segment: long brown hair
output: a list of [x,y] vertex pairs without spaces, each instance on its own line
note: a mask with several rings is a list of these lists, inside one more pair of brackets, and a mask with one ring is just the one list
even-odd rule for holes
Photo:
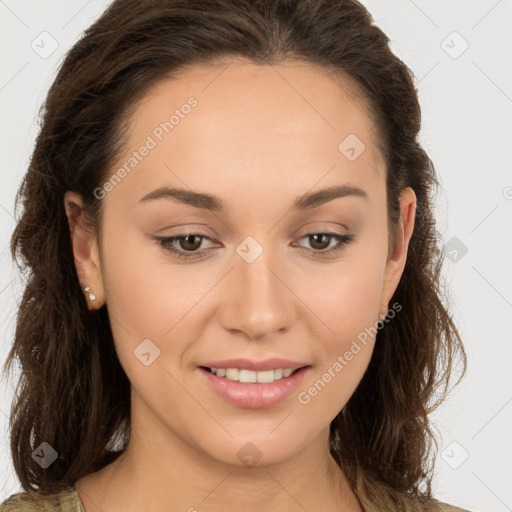
[[[11,413],[10,443],[14,467],[23,488],[49,494],[66,489],[83,476],[108,464],[120,453],[110,450],[109,441],[130,416],[130,383],[117,358],[106,306],[93,313],[88,310],[76,275],[63,196],[68,189],[82,194],[91,227],[101,232],[102,202],[93,191],[107,180],[124,140],[121,126],[135,104],[151,86],[189,64],[208,63],[227,57],[243,57],[257,64],[273,64],[288,60],[310,62],[350,78],[363,94],[376,127],[380,147],[387,165],[388,224],[391,230],[399,220],[399,193],[410,185],[417,195],[418,211],[404,272],[392,301],[400,304],[404,310],[379,331],[373,355],[364,377],[348,403],[330,425],[330,450],[367,510],[417,510],[432,502],[433,449],[438,447],[427,416],[445,397],[457,353],[466,369],[466,358],[460,337],[450,317],[441,272],[443,257],[433,215],[433,192],[438,183],[433,164],[418,141],[421,113],[411,70],[390,50],[389,40],[362,5],[354,0],[115,0],[69,51],[47,96],[41,115],[41,126],[30,164],[16,197],[23,209],[11,240],[12,255],[27,272],[26,285],[19,308],[14,342],[4,367],[4,373],[18,359],[22,371]],[[45,441],[58,452],[58,458],[45,470],[32,458],[32,451]]]

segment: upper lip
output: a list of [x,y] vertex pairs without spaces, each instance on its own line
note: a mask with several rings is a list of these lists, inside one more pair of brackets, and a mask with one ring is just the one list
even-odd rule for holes
[[255,371],[261,371],[272,370],[280,368],[285,369],[293,369],[293,370],[309,365],[306,363],[299,362],[285,359],[277,358],[268,359],[263,361],[257,361],[241,358],[233,358],[235,359],[230,359],[218,361],[212,361],[202,364],[201,366],[212,368],[233,368],[250,370]]

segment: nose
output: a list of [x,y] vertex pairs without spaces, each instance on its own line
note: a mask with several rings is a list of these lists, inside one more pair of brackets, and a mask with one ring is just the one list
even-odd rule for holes
[[279,270],[279,266],[268,250],[263,252],[255,261],[249,263],[235,253],[234,258],[234,267],[229,274],[223,293],[220,315],[221,322],[224,328],[231,331],[241,331],[251,339],[260,339],[278,332],[288,330],[295,318],[294,296],[286,282],[286,276]]

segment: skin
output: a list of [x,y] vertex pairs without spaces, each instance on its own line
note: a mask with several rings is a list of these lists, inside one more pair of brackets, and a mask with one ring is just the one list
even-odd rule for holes
[[[126,177],[105,195],[102,240],[85,227],[81,196],[67,191],[65,202],[79,281],[97,296],[87,307],[94,310],[107,303],[118,357],[131,382],[131,440],[122,457],[100,471],[80,479],[76,486],[87,511],[219,511],[233,508],[249,511],[333,510],[362,511],[343,474],[328,452],[329,424],[347,402],[365,373],[376,340],[371,337],[359,353],[307,404],[298,403],[297,393],[308,389],[350,346],[360,333],[377,322],[386,311],[403,271],[414,224],[416,197],[409,187],[400,196],[401,216],[392,247],[388,246],[385,163],[374,141],[373,124],[365,104],[348,78],[335,78],[313,64],[295,62],[263,67],[238,59],[190,68],[150,89],[131,116],[129,139],[112,172],[121,166],[163,120],[193,95],[199,103]],[[208,360],[243,357],[258,361],[277,356],[312,365],[302,385],[289,398],[270,408],[248,410],[228,403],[205,384],[196,367]],[[218,195],[228,207],[226,214],[214,213],[167,199],[140,202],[141,198],[162,185]],[[305,193],[345,183],[364,189],[368,198],[353,196],[338,198],[307,211],[290,210],[293,200]],[[204,255],[197,259],[178,259],[155,241],[155,236],[176,236],[188,231],[208,237],[191,244]],[[355,235],[355,239],[323,259],[319,253],[337,245],[335,238],[316,242],[306,234],[329,232]],[[357,159],[351,162],[337,147],[352,132],[367,146]],[[143,365],[133,352],[148,337],[160,349],[160,356],[149,366]],[[252,264],[241,258],[235,249],[250,235],[264,250]],[[262,456],[256,466],[246,467],[236,453],[250,441]],[[173,246],[184,253],[189,246],[174,242]]]

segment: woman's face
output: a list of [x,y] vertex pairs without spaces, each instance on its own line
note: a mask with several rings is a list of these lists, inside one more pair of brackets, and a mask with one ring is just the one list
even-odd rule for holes
[[[399,230],[396,249],[388,256],[388,244],[385,163],[375,144],[377,133],[361,99],[348,89],[350,82],[336,81],[314,65],[259,66],[235,59],[228,64],[190,68],[152,88],[130,117],[129,140],[119,160],[96,195],[102,198],[104,211],[100,259],[84,261],[82,279],[107,305],[118,356],[132,384],[132,432],[144,432],[145,446],[183,443],[214,459],[233,464],[269,463],[287,459],[320,438],[326,440],[330,423],[350,399],[367,368],[374,345],[376,323],[387,309],[402,272],[414,216],[415,194],[407,188],[401,198],[404,227]],[[205,367],[231,368],[227,376],[211,374]],[[306,367],[286,378],[279,369]],[[159,239],[183,236],[162,244]]]

